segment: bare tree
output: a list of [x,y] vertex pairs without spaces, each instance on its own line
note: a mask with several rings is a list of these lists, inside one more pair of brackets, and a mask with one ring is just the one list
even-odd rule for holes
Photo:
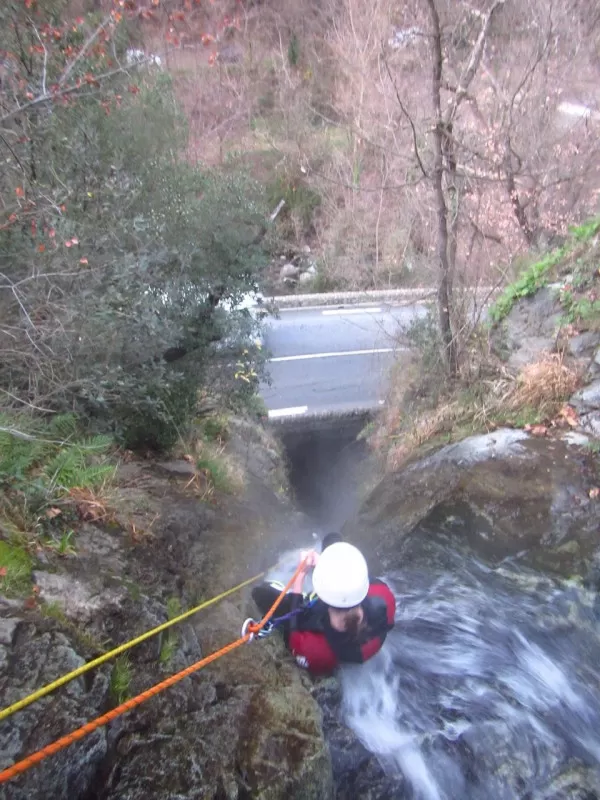
[[452,329],[452,289],[456,258],[460,200],[457,169],[457,148],[453,128],[461,104],[466,97],[479,67],[494,11],[504,4],[505,0],[494,0],[486,12],[481,15],[481,27],[446,110],[442,110],[442,91],[444,68],[444,58],[440,18],[435,0],[426,0],[431,20],[430,48],[432,61],[431,94],[434,113],[432,181],[434,193],[437,222],[437,257],[439,264],[439,273],[437,295],[439,324],[443,345],[446,366],[450,374],[455,374],[459,367],[457,342]]

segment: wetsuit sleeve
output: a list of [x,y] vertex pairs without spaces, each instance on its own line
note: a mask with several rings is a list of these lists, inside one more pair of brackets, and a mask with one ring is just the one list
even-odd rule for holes
[[292,630],[289,637],[289,648],[299,666],[307,669],[314,675],[327,675],[332,673],[337,666],[337,658],[322,634],[309,631]]

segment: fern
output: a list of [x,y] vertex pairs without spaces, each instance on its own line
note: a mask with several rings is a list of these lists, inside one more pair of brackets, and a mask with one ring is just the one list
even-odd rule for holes
[[76,437],[78,433],[78,428],[77,417],[73,414],[61,414],[53,417],[50,421],[47,428],[48,438],[53,439],[57,439],[63,441],[67,441]]
[[15,417],[11,418],[5,415],[0,415],[0,478],[5,477],[21,479],[39,460],[43,449],[38,438],[24,438],[35,435],[32,425],[26,418]]
[[62,449],[44,465],[44,473],[52,484],[64,490],[75,488],[95,488],[114,475],[115,466],[108,464],[97,464],[89,463],[90,452],[87,448],[83,449],[78,445],[71,445]]

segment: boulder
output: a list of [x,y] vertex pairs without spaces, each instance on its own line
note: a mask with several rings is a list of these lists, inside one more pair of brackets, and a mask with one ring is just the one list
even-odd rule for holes
[[532,297],[526,298],[515,304],[505,320],[506,343],[510,351],[508,362],[509,367],[517,369],[538,360],[544,352],[554,351],[556,343],[556,338],[563,314],[558,298],[557,292],[551,288],[543,288]]
[[595,331],[587,331],[572,337],[568,340],[568,347],[570,354],[577,358],[591,358],[594,354],[594,352],[600,342],[600,333]]
[[589,411],[595,411],[600,409],[600,380],[597,380],[575,393],[571,398],[570,402],[581,414]]
[[289,279],[296,279],[299,275],[301,271],[299,267],[294,265],[295,264],[287,263],[281,267],[280,272],[280,280]]
[[474,436],[444,448],[420,460],[414,460],[397,473],[386,476],[369,495],[357,519],[348,525],[346,532],[378,564],[373,546],[375,541],[381,566],[387,569],[432,557],[428,543],[441,539],[450,540],[454,549],[474,551],[477,556],[493,564],[514,556],[531,566],[565,575],[585,574],[600,545],[600,533],[598,528],[599,500],[590,498],[590,491],[596,484],[595,474],[589,467],[589,449],[565,440],[532,437],[520,430],[502,429],[486,435]]

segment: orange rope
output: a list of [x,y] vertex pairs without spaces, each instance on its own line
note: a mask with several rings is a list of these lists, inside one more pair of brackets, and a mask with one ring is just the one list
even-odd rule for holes
[[28,770],[48,757],[57,753],[125,713],[140,705],[145,701],[177,683],[221,657],[234,650],[251,639],[252,635],[258,633],[271,618],[277,609],[296,578],[305,566],[303,561],[298,567],[290,580],[262,620],[249,626],[246,634],[195,663],[118,706],[101,716],[87,723],[11,766],[0,773],[0,785]]

